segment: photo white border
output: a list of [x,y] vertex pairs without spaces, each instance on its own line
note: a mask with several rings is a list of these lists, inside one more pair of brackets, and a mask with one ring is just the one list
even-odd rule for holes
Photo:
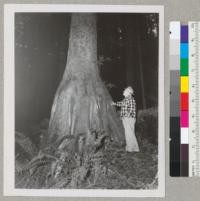
[[[4,7],[4,145],[4,192],[3,190],[4,196],[34,196],[57,197],[165,197],[165,134],[164,88],[164,7],[156,5],[145,6],[143,5],[107,5],[93,4],[95,5],[87,4],[5,4]],[[14,82],[15,69],[14,62],[14,17],[16,12],[41,12],[43,13],[47,12],[52,13],[67,12],[106,13],[159,13],[159,62],[158,69],[159,75],[158,86],[159,90],[158,97],[159,98],[158,105],[158,112],[159,116],[158,121],[158,188],[153,190],[133,190],[129,189],[125,190],[119,190],[75,189],[16,189],[14,179],[15,181],[14,159],[15,157],[14,152],[15,140],[14,136],[15,132],[14,129],[15,117],[14,113],[15,109]]]

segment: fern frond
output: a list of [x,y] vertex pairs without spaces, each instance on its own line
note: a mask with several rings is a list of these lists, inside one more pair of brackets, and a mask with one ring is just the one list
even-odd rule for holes
[[[30,138],[23,133],[16,131],[15,134],[15,144],[21,147],[24,151],[26,153],[32,158],[37,152],[37,148],[35,144],[30,140]],[[16,151],[17,153],[17,150]]]
[[56,161],[59,159],[51,155],[47,154],[46,154],[39,152],[39,154],[35,157],[24,167],[23,171],[27,171],[33,168],[34,170],[34,168],[39,166],[43,166],[52,162],[52,161]]

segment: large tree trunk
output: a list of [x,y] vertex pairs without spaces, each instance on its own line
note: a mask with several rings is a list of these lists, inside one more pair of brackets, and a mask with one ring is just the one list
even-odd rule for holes
[[66,68],[61,82],[57,90],[52,108],[49,129],[49,133],[51,141],[55,141],[69,135],[77,135],[81,133],[85,133],[90,134],[92,130],[99,131],[106,131],[112,139],[117,141],[120,143],[124,141],[123,127],[116,113],[115,108],[111,104],[112,99],[101,79],[99,75],[97,63],[97,43],[96,22],[96,18],[94,14],[79,14],[72,14],[68,52]]

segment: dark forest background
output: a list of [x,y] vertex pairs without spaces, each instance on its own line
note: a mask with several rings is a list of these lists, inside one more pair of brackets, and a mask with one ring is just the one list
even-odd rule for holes
[[[15,17],[15,112],[15,124],[16,130],[26,132],[29,127],[38,123],[45,118],[49,119],[54,96],[63,74],[66,65],[68,46],[70,22],[70,14],[62,13],[17,13]],[[123,89],[130,84],[135,90],[135,97],[137,105],[137,110],[150,108],[157,106],[158,102],[158,14],[121,14],[115,13],[113,14],[97,14],[97,38],[98,54],[100,74],[102,78],[109,90],[114,101],[120,100],[124,97],[122,95]]]

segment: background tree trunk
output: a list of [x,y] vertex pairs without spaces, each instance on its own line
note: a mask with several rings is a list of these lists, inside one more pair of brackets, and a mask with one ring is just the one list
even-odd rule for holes
[[144,76],[142,60],[142,50],[141,41],[138,30],[137,33],[137,43],[139,58],[139,71],[141,83],[141,87],[142,101],[143,108],[145,109],[147,108],[146,103],[145,91],[144,80]]
[[55,96],[52,108],[48,132],[50,136],[50,140],[53,141],[57,140],[69,135],[76,135],[82,133],[90,134],[92,130],[101,131],[106,131],[112,138],[120,143],[124,141],[123,127],[116,113],[115,108],[111,104],[112,99],[101,79],[99,75],[99,72],[97,64],[97,41],[96,22],[96,18],[94,14],[85,14],[72,14],[67,62],[64,74]]

